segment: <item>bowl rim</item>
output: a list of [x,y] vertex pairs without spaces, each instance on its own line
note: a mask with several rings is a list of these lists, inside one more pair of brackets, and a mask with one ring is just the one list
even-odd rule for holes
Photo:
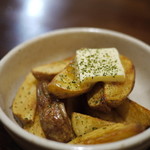
[[[23,129],[22,128],[18,128],[18,125],[13,122],[5,113],[0,106],[0,120],[4,125],[9,130],[13,133],[29,142],[31,142],[41,147],[48,148],[59,149],[82,150],[92,150],[90,149],[98,150],[103,149],[101,150],[108,149],[112,148],[110,149],[125,148],[132,147],[132,146],[141,144],[150,139],[150,128],[145,131],[135,136],[122,140],[115,142],[103,144],[89,145],[77,145],[61,143],[46,139],[38,137],[29,133]],[[89,32],[114,36],[131,42],[143,48],[148,52],[150,53],[150,46],[142,41],[126,34],[111,30],[99,28],[87,27],[78,27],[74,28],[70,28],[58,29],[41,35],[25,42],[20,44],[19,45],[15,47],[3,57],[0,61],[0,71],[2,67],[11,57],[12,57],[22,48],[44,38],[50,37],[62,34],[74,33],[79,32]]]

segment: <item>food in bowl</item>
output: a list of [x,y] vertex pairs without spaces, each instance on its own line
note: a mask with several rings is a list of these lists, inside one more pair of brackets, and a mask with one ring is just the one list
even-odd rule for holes
[[22,126],[26,130],[36,135],[53,140],[73,144],[96,144],[112,142],[127,138],[137,134],[143,131],[150,126],[150,111],[136,103],[128,99],[128,96],[132,90],[134,85],[135,77],[134,64],[126,57],[118,54],[116,48],[96,49],[86,49],[78,50],[76,56],[57,62],[35,68],[29,74],[19,89],[14,100],[12,110],[16,119]]

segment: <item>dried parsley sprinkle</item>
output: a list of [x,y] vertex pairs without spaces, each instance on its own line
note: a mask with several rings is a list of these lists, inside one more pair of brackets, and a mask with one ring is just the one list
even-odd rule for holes
[[73,80],[72,83],[76,83],[77,82]]
[[92,131],[93,130],[99,129],[96,127],[92,127]]
[[67,86],[67,89],[70,89],[70,86]]

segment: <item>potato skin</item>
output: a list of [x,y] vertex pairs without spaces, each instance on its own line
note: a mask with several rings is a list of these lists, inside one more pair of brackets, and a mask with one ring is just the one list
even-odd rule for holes
[[67,142],[73,139],[74,137],[74,133],[71,124],[70,120],[66,112],[66,110],[63,102],[62,102],[58,99],[52,95],[49,95],[47,88],[48,83],[44,81],[45,82],[41,81],[43,82],[38,83],[37,90],[37,94],[38,108],[41,125],[42,128],[45,134],[46,138],[48,138],[48,139],[60,142]]

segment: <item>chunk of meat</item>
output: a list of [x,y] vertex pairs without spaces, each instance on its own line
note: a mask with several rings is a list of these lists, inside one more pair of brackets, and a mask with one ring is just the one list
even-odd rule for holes
[[49,139],[61,142],[67,142],[73,139],[74,137],[74,133],[71,124],[70,120],[66,112],[64,104],[57,99],[53,96],[48,94],[47,87],[48,83],[44,81],[45,82],[40,82],[37,87],[37,93],[38,107],[40,118],[41,125],[45,134],[45,136]]

